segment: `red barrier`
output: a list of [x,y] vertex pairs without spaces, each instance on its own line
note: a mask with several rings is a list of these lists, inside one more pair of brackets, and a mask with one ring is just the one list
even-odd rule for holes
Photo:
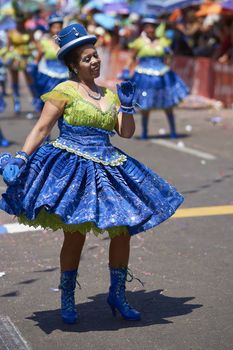
[[[178,74],[179,74],[189,87],[192,94],[219,100],[227,107],[232,107],[233,101],[233,64],[223,64],[217,63],[207,58],[195,58],[183,56],[174,57],[170,67]],[[126,65],[130,54],[128,50],[118,50],[116,49],[112,51],[111,56],[108,60],[107,69],[104,75],[108,86],[115,87],[117,76]]]
[[179,57],[174,57],[171,64],[171,69],[173,69],[186,83],[189,87],[191,89],[192,89],[194,77],[194,59],[190,58],[191,59],[187,60],[187,57],[181,56]]
[[229,107],[233,107],[233,64],[230,65],[226,64],[214,63],[213,66],[215,80],[214,83],[214,98],[224,102],[225,105]]

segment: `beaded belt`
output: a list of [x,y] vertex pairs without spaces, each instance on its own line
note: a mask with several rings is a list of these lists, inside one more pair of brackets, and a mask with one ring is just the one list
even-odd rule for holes
[[[94,161],[94,162],[104,164],[102,165],[117,166],[122,165],[127,159],[126,155],[122,154],[119,150],[107,142],[98,142],[102,140],[97,140],[96,146],[94,143],[95,140],[92,135],[88,137],[84,137],[84,143],[80,142],[62,137],[62,135],[55,140],[50,142],[54,147],[59,148],[66,151],[77,155],[86,159]],[[89,146],[88,144],[87,139],[91,140]],[[77,135],[78,139],[80,139],[80,135]]]
[[167,66],[165,66],[158,70],[151,68],[145,68],[138,66],[135,68],[135,72],[139,73],[140,74],[144,74],[154,76],[161,76],[168,72],[171,69]]

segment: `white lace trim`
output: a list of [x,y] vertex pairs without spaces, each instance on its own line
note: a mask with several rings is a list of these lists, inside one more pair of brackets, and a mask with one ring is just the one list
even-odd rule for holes
[[144,74],[154,76],[161,76],[168,72],[171,69],[167,66],[166,66],[159,70],[157,70],[150,68],[143,68],[139,66],[135,68],[135,71],[140,74]]
[[104,165],[116,166],[121,165],[127,160],[127,157],[123,154],[122,154],[116,159],[108,161],[92,156],[87,153],[83,153],[72,148],[62,144],[56,141],[53,141],[49,143],[51,144],[57,148],[63,149],[71,153],[73,153],[86,159],[91,160],[95,162],[100,163]]

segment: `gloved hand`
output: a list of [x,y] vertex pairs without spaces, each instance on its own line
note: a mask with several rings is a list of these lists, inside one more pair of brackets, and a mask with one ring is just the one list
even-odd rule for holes
[[29,156],[24,152],[20,151],[18,152],[17,152],[15,157],[12,157],[4,168],[3,173],[3,178],[4,182],[8,185],[13,185],[20,181],[19,180],[21,175],[24,171],[26,167]]
[[124,70],[123,68],[121,72],[118,76],[118,80],[119,79],[126,81],[130,79],[130,70],[126,68]]
[[118,112],[121,112],[129,114],[134,114],[135,112],[133,102],[135,91],[136,84],[129,81],[125,82],[120,83],[122,84],[117,84],[117,91],[119,99],[121,103],[121,104],[120,108]]
[[0,175],[2,175],[4,169],[7,164],[10,160],[11,159],[13,158],[11,154],[9,153],[0,153]]

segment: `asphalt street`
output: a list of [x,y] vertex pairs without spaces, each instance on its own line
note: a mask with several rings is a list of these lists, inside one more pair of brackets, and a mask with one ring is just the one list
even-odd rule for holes
[[[81,318],[77,325],[68,326],[61,322],[59,314],[60,294],[57,290],[59,279],[59,256],[63,235],[61,231],[33,231],[8,233],[0,230],[0,349],[65,350],[114,350],[233,350],[233,304],[232,300],[233,280],[232,258],[233,248],[233,166],[232,162],[233,130],[233,110],[220,110],[202,109],[198,110],[176,109],[179,138],[171,141],[166,135],[168,129],[165,117],[161,111],[151,113],[150,138],[146,141],[139,140],[140,128],[140,117],[136,115],[137,130],[134,137],[129,140],[114,136],[112,142],[127,153],[141,161],[174,185],[186,198],[181,210],[192,208],[208,208],[204,217],[204,209],[200,209],[200,215],[172,218],[154,229],[132,237],[130,266],[135,276],[145,282],[144,288],[135,280],[127,285],[128,299],[142,314],[142,320],[138,322],[127,322],[119,317],[113,318],[106,302],[109,284],[108,267],[108,250],[109,240],[107,236],[99,237],[88,235],[79,270],[81,289],[76,289],[76,301]],[[6,150],[12,153],[21,148],[26,136],[37,120],[24,117],[31,110],[29,93],[23,89],[23,112],[19,117],[13,114],[11,97],[7,98],[8,107],[6,113],[0,115],[0,124],[5,134],[12,142],[11,146]],[[14,219],[0,211],[0,228],[7,224],[17,223]],[[5,186],[1,178],[0,183],[0,193],[4,191]],[[232,213],[225,214],[223,209],[227,206]],[[211,215],[211,208],[216,208],[217,215]],[[55,127],[53,137],[58,133]]]

